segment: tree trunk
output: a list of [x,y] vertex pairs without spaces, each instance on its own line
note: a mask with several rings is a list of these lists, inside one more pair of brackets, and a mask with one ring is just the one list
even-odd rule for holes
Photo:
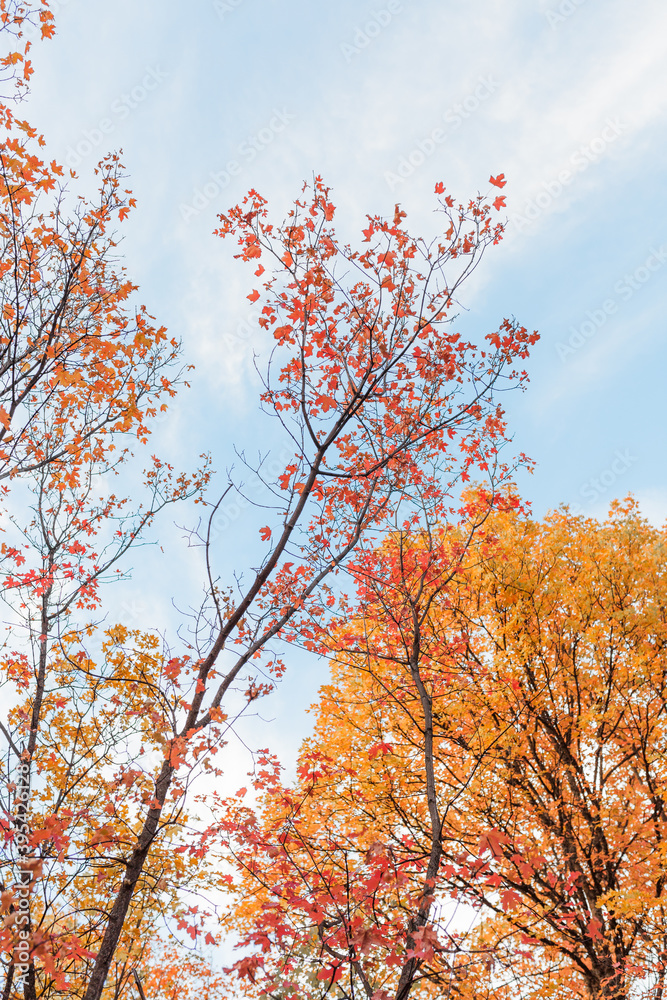
[[4,987],[2,996],[2,1000],[9,1000],[11,993],[12,986],[14,973],[14,965],[12,961],[8,968]]
[[165,760],[157,781],[155,793],[156,806],[150,810],[145,821],[138,843],[126,865],[125,876],[109,916],[108,922],[85,995],[85,1000],[100,1000],[104,986],[120,937],[136,884],[140,877],[158,827],[161,813],[175,769],[169,762]]

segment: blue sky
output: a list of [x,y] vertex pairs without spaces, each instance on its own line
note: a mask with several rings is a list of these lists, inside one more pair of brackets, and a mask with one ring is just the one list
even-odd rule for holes
[[[340,230],[353,240],[368,213],[390,214],[399,200],[415,233],[435,234],[433,187],[438,180],[461,199],[488,189],[489,174],[505,173],[509,224],[506,240],[490,252],[463,294],[462,332],[476,340],[510,314],[543,337],[528,363],[531,382],[526,393],[505,398],[516,447],[537,461],[535,475],[520,482],[537,515],[565,501],[590,514],[603,513],[610,498],[634,491],[647,515],[659,522],[667,516],[666,377],[667,196],[663,173],[667,157],[667,8],[658,0],[446,0],[375,0],[326,4],[280,0],[142,0],[72,0],[55,4],[58,36],[36,49],[34,87],[24,114],[46,135],[49,155],[78,168],[80,189],[92,190],[94,163],[110,149],[120,148],[139,207],[124,228],[123,254],[150,310],[184,343],[185,359],[196,366],[191,385],[156,432],[155,449],[183,467],[207,449],[220,473],[234,460],[233,443],[252,448],[272,438],[257,414],[252,352],[266,349],[246,302],[249,275],[232,258],[233,248],[211,235],[220,213],[254,187],[266,196],[278,220],[314,171],[332,185]],[[159,536],[164,550],[137,550],[133,578],[111,603],[130,623],[170,625],[172,592],[181,604],[197,603],[201,571],[196,553],[185,551],[179,530],[166,521]],[[296,657],[291,677],[262,712],[275,719],[268,740],[289,755],[308,725],[301,710],[314,696],[324,669]],[[259,526],[253,510],[231,506],[217,544],[222,571],[247,563]]]

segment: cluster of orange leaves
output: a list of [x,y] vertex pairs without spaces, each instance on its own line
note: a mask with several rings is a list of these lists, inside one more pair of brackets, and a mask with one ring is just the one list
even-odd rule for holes
[[[224,828],[237,862],[240,886],[227,926],[239,936],[236,995],[321,998],[338,983],[342,992],[369,988],[375,1000],[394,997],[399,973],[411,958],[419,961],[416,995],[437,998],[448,988],[460,1000],[499,1000],[514,988],[533,1000],[561,997],[659,997],[666,972],[667,922],[662,898],[667,875],[663,802],[667,792],[665,650],[667,646],[665,532],[647,524],[632,501],[615,504],[604,523],[560,511],[536,523],[510,504],[492,514],[466,550],[463,533],[443,530],[408,541],[397,536],[365,562],[357,607],[319,647],[336,657],[331,682],[321,689],[312,736],[303,743],[295,782],[283,783],[277,763],[258,780],[259,809],[230,800]],[[440,861],[432,884],[434,899],[428,922],[411,933],[410,922],[423,896],[434,833],[427,802],[426,725],[411,663],[415,611],[428,607],[420,627],[420,677],[428,691],[433,713],[434,769],[442,827]]]

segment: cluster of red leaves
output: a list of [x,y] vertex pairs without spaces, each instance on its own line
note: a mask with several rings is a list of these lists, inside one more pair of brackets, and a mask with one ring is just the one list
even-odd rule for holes
[[[507,429],[501,408],[492,402],[494,385],[522,384],[527,375],[511,366],[525,357],[538,335],[505,318],[480,350],[450,327],[459,286],[473,270],[485,248],[501,239],[504,225],[492,222],[490,206],[481,195],[459,206],[437,186],[444,233],[430,244],[409,235],[404,214],[397,205],[392,222],[369,216],[362,251],[338,243],[330,189],[317,176],[308,197],[298,201],[281,228],[270,224],[265,200],[256,191],[222,217],[218,235],[238,237],[240,259],[252,263],[261,282],[248,299],[264,301],[259,324],[275,338],[276,376],[270,370],[261,401],[303,445],[278,481],[291,512],[308,499],[316,508],[304,534],[303,561],[284,564],[265,586],[265,604],[281,609],[300,607],[317,584],[319,567],[355,545],[362,531],[381,527],[403,510],[406,519],[426,503],[432,516],[450,517],[453,482],[466,482],[475,468],[486,474],[499,468],[498,454]],[[269,524],[260,530],[262,539],[276,546],[283,531]],[[287,638],[312,641],[300,623],[299,632],[283,631]],[[316,618],[323,611],[307,606]],[[502,175],[491,182],[505,184]]]

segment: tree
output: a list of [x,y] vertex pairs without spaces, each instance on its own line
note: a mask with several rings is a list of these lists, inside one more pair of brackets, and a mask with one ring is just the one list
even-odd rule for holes
[[[244,896],[235,913],[244,923],[246,955],[236,965],[251,996],[255,988],[276,996],[324,996],[335,982],[340,997],[361,994],[400,997],[406,960],[416,961],[415,995],[491,1000],[513,991],[526,998],[573,996],[601,998],[663,997],[665,971],[664,855],[665,649],[664,531],[652,528],[631,502],[614,505],[604,523],[559,511],[538,524],[511,510],[491,515],[442,589],[431,585],[428,613],[421,621],[420,677],[409,667],[413,634],[397,589],[414,593],[415,574],[402,539],[388,542],[385,559],[394,564],[395,589],[362,594],[356,618],[340,627],[332,684],[323,689],[313,737],[303,745],[296,785],[283,789],[276,774],[264,794],[261,817],[246,811],[245,820],[255,855],[237,840]],[[434,851],[441,859],[431,891],[431,914],[416,942],[414,917],[425,894],[417,889]],[[447,898],[472,905],[478,926],[469,933],[463,920],[448,922]],[[423,536],[412,543],[427,562],[435,547]],[[441,571],[452,564],[452,551],[438,555]],[[275,986],[293,972],[293,993]],[[427,719],[432,708],[432,749]],[[421,587],[422,609],[429,603]]]
[[[108,629],[96,665],[85,646],[96,638],[95,622],[73,623],[99,610],[99,584],[162,508],[196,491],[202,484],[181,477],[172,485],[168,472],[156,459],[149,477],[149,503],[146,510],[124,511],[128,502],[113,495],[98,499],[108,468],[89,463],[76,486],[64,484],[51,465],[42,467],[34,477],[34,520],[22,528],[26,544],[15,561],[23,564],[3,580],[3,596],[14,612],[12,639],[17,648],[6,651],[2,661],[5,689],[17,691],[20,699],[10,710],[3,731],[6,755],[2,764],[5,854],[0,869],[3,907],[8,913],[3,941],[10,956],[22,929],[30,942],[29,961],[8,962],[4,990],[10,990],[16,968],[28,969],[24,997],[80,996],[80,980],[94,952],[100,920],[99,906],[118,876],[114,853],[126,841],[136,803],[148,795],[133,755],[160,751],[161,733],[145,708],[163,667],[164,656],[157,636],[127,635],[127,629]],[[133,931],[165,907],[165,892],[153,892],[156,882],[175,900],[175,883],[185,885],[189,867],[157,850],[154,869],[148,872],[133,909]],[[130,975],[133,948],[127,947],[122,978]],[[105,534],[103,551],[95,550]]]
[[[72,802],[97,780],[114,813],[102,841],[90,832],[99,819],[90,802],[60,834],[76,847],[84,880],[102,852],[104,877],[86,904],[95,921],[69,910],[70,896],[35,910],[44,940],[32,940],[25,1000],[34,1000],[37,989],[82,991],[86,1000],[102,1000],[112,968],[121,969],[112,990],[121,993],[136,965],[125,944],[146,897],[146,920],[156,899],[151,880],[170,846],[201,859],[218,833],[215,823],[188,832],[184,809],[191,778],[220,745],[240,688],[243,706],[269,690],[284,668],[273,644],[287,641],[314,642],[336,602],[332,579],[351,556],[397,525],[417,523],[423,512],[445,518],[454,507],[457,490],[473,469],[503,470],[498,455],[507,430],[493,391],[524,380],[513,368],[537,337],[507,318],[480,351],[451,329],[459,289],[503,230],[482,194],[460,206],[437,184],[443,233],[431,243],[410,236],[398,205],[391,222],[369,217],[362,251],[337,243],[330,192],[317,176],[281,227],[270,224],[264,200],[255,191],[220,220],[219,236],[237,236],[242,260],[253,263],[264,301],[260,324],[275,347],[260,400],[277,419],[295,457],[267,486],[276,503],[258,526],[265,555],[247,580],[237,567],[232,588],[224,588],[214,568],[215,503],[203,536],[209,598],[196,620],[191,641],[152,658],[150,671],[134,650],[125,652],[121,678],[88,648],[86,600],[95,601],[101,566],[80,538],[92,523],[78,503],[89,487],[88,470],[111,470],[118,436],[134,432],[143,442],[159,396],[174,389],[162,372],[177,348],[143,311],[127,315],[132,286],[115,266],[112,220],[122,221],[133,202],[121,185],[120,166],[113,155],[102,162],[100,202],[67,212],[59,165],[45,163],[30,150],[42,141],[7,111],[11,134],[4,146],[3,234],[9,251],[3,308],[6,381],[1,458],[8,483],[26,475],[44,484],[36,508],[45,565],[16,573],[22,554],[15,545],[7,548],[12,588],[26,587],[38,610],[33,687],[7,735],[11,752],[21,760],[17,809],[24,831],[20,892],[37,884],[44,842],[50,862],[57,837],[41,837],[54,810],[31,807],[39,824],[32,829],[26,799],[32,756],[38,756],[51,791],[62,781]],[[111,736],[110,758],[72,756],[72,744],[93,743],[78,705],[106,695],[120,683],[111,731],[135,711],[133,698],[143,696],[161,749],[129,791],[131,810],[121,808],[126,764]],[[65,717],[52,727],[64,738],[60,765],[42,724],[61,709],[42,681],[48,672],[56,684],[68,683]],[[43,617],[61,594],[55,573],[74,573],[74,596],[45,629]],[[54,536],[91,565],[83,572],[51,557]],[[30,673],[19,654],[7,662],[13,682]],[[99,511],[101,533],[115,514],[115,503]],[[196,934],[201,917],[185,914],[184,925]],[[112,767],[121,786],[112,795],[106,770]],[[77,774],[86,774],[72,787],[58,772]],[[47,211],[38,211],[37,198],[52,198]],[[176,496],[191,488],[177,480]]]
[[482,761],[487,751],[476,721],[463,714],[444,740],[437,728],[443,701],[467,695],[456,665],[466,648],[466,638],[452,617],[448,594],[467,561],[493,544],[493,525],[499,512],[520,506],[511,488],[500,491],[492,473],[491,487],[468,492],[459,513],[462,524],[430,524],[393,533],[379,549],[367,553],[351,567],[358,581],[358,603],[344,610],[334,631],[318,635],[318,648],[333,657],[332,683],[322,689],[314,735],[306,740],[299,757],[296,786],[283,788],[276,768],[257,784],[261,805],[260,817],[241,803],[231,804],[226,828],[240,874],[239,905],[231,912],[228,927],[240,934],[239,947],[252,949],[234,965],[250,996],[322,998],[335,988],[334,996],[403,1000],[413,994],[434,998],[449,994],[453,981],[470,963],[464,935],[455,932],[442,912],[442,890],[448,882],[447,819],[470,776],[458,741],[476,744]]
[[[9,952],[16,944],[17,921],[24,911],[29,915],[30,962],[23,962],[19,940],[17,967],[30,966],[24,995],[47,997],[81,997],[99,942],[105,902],[113,893],[122,869],[117,854],[131,845],[136,816],[151,796],[150,760],[161,751],[165,737],[150,709],[149,697],[165,664],[158,637],[116,628],[108,629],[101,658],[97,663],[72,655],[81,643],[80,635],[61,636],[61,654],[48,656],[48,687],[41,700],[40,726],[30,758],[32,779],[24,835],[7,836],[2,866],[3,902],[9,912],[3,928],[3,943]],[[110,996],[121,996],[136,970],[144,971],[149,952],[156,950],[155,924],[174,927],[185,917],[187,895],[195,897],[215,881],[215,871],[201,868],[196,857],[174,850],[183,840],[176,835],[189,819],[182,813],[164,832],[137,889],[110,975]],[[10,712],[10,722],[19,730],[24,717],[34,714],[34,698],[29,695]],[[14,870],[31,875],[30,881],[23,879],[28,895],[10,891]],[[8,967],[5,988],[16,977]],[[29,898],[29,910],[20,906],[22,898]]]
[[[57,462],[65,475],[73,478],[82,461],[102,459],[115,433],[133,428],[140,439],[147,439],[146,419],[156,413],[155,399],[175,391],[167,374],[177,355],[177,342],[167,343],[164,328],[154,329],[144,308],[129,314],[130,295],[137,289],[113,264],[115,241],[109,229],[114,219],[123,221],[134,201],[121,187],[122,169],[116,156],[110,156],[100,165],[100,197],[97,206],[80,201],[68,217],[65,190],[55,188],[63,168],[40,161],[30,149],[35,133],[26,127],[28,142],[13,137],[0,144],[0,240],[2,259],[0,290],[0,475],[5,480]],[[39,211],[39,199],[52,192],[48,212]]]
[[[255,263],[258,278],[266,272],[261,257],[276,267],[264,282],[266,302],[259,325],[273,333],[281,366],[276,380],[270,367],[261,401],[276,416],[295,447],[295,459],[272,486],[276,497],[275,523],[260,529],[268,550],[258,570],[224,603],[212,569],[211,520],[204,540],[210,583],[211,625],[196,637],[196,654],[185,666],[182,682],[192,690],[155,776],[155,793],[134,849],[125,858],[125,875],[113,905],[85,998],[99,1000],[119,940],[134,891],[155,842],[165,804],[181,799],[183,778],[247,666],[255,663],[255,670],[242,685],[251,700],[263,689],[255,682],[263,653],[268,687],[284,667],[268,645],[275,639],[309,641],[311,622],[323,622],[336,597],[324,583],[362,542],[398,519],[415,519],[414,491],[443,516],[451,504],[454,486],[473,466],[494,464],[506,430],[501,411],[491,399],[499,378],[518,379],[508,367],[536,338],[510,319],[488,337],[491,349],[478,353],[448,326],[458,287],[476,265],[485,246],[500,239],[503,226],[491,224],[491,209],[481,196],[457,208],[451,196],[441,198],[446,234],[430,245],[410,237],[397,207],[392,224],[373,217],[364,232],[368,248],[363,252],[339,246],[330,223],[335,213],[328,188],[316,177],[308,199],[296,202],[286,224],[276,229],[268,220],[264,199],[254,192],[222,219],[221,235],[237,234],[243,259]],[[218,666],[222,652],[239,651]],[[261,295],[256,289],[248,297],[255,302]]]
[[[5,134],[0,143],[0,469],[3,481],[57,462],[63,475],[73,481],[82,462],[103,460],[116,432],[134,431],[141,441],[147,438],[146,420],[155,414],[158,400],[173,396],[178,379],[172,371],[179,344],[167,341],[165,328],[154,327],[145,307],[133,303],[135,288],[117,262],[114,225],[124,220],[136,203],[123,185],[123,168],[117,155],[109,155],[98,165],[99,195],[95,203],[69,196],[62,166],[42,159],[43,138],[25,121],[17,119],[9,104],[1,103],[0,124]],[[29,4],[2,0],[0,7],[0,36],[14,40],[15,47],[0,63],[14,77],[19,66],[23,70],[16,83],[24,89],[32,71],[27,57],[31,42],[20,45],[27,23],[39,22],[44,38],[53,35],[53,18],[45,1]]]
[[[27,1000],[49,995],[74,982],[72,970],[96,941],[93,930],[100,921],[99,905],[77,911],[99,864],[101,815],[99,789],[115,787],[105,770],[115,765],[123,777],[123,750],[133,726],[132,698],[126,698],[127,719],[119,709],[119,693],[109,695],[109,677],[88,677],[90,659],[71,646],[93,632],[89,617],[99,608],[99,585],[162,508],[200,489],[208,476],[205,469],[193,478],[172,476],[171,468],[155,457],[146,475],[146,504],[138,507],[110,492],[105,482],[130,457],[132,437],[146,443],[150,420],[174,393],[180,377],[173,372],[179,345],[152,324],[145,308],[133,305],[134,287],[115,260],[115,222],[122,222],[135,202],[122,187],[122,168],[116,156],[109,156],[99,166],[100,192],[97,204],[70,198],[57,163],[46,164],[38,155],[45,142],[4,103],[0,108],[4,136],[0,144],[0,476],[3,480],[2,596],[12,614],[12,649],[3,650],[3,685],[9,713],[3,735],[2,907],[5,917],[1,938],[6,954],[3,1000],[21,987]],[[22,43],[27,23],[41,24],[44,38],[53,34],[48,4],[2,3],[0,31],[17,48],[2,60],[6,83],[14,82],[21,93],[30,76],[29,43]],[[127,819],[119,809],[118,836],[127,836]],[[145,891],[134,910],[148,917]],[[99,705],[111,696],[115,715]],[[15,977],[17,967],[28,969],[26,976]],[[36,971],[35,958],[42,962],[42,978]],[[27,959],[16,963],[16,951]]]
[[[558,512],[543,524],[511,525],[499,556],[486,566],[483,579],[486,602],[479,641],[469,660],[479,670],[485,648],[493,658],[493,667],[480,683],[479,706],[498,734],[512,713],[520,716],[510,738],[499,740],[492,760],[480,769],[453,827],[463,848],[477,848],[461,824],[475,824],[485,839],[485,878],[458,875],[457,885],[496,916],[487,929],[502,971],[509,943],[508,971],[549,982],[545,994],[566,982],[574,995],[598,997],[663,996],[666,956],[664,826],[665,671],[665,580],[662,566],[665,535],[642,520],[634,503],[616,504],[603,524]],[[521,941],[529,954],[521,956]]]

